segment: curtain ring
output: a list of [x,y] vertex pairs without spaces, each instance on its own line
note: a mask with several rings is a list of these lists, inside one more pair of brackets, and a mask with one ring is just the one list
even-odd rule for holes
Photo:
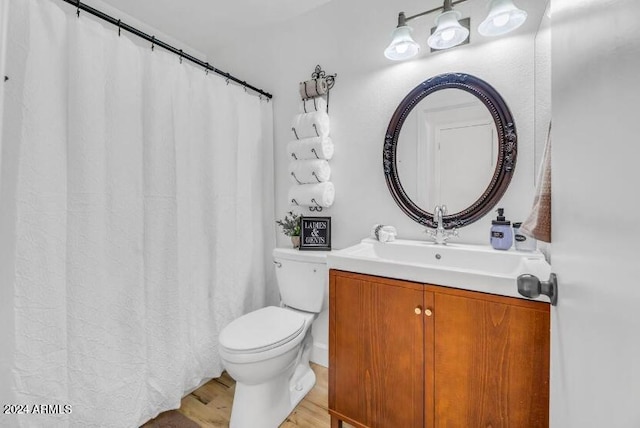
[[205,72],[207,76],[209,74],[209,70],[210,66],[208,62],[206,63]]
[[179,54],[180,58],[179,60],[180,62],[181,65],[183,61],[183,51],[184,50],[180,49],[180,56]]
[[155,45],[155,36],[152,36],[152,41],[151,50],[154,51]]
[[79,0],[77,0],[76,6],[77,4],[77,9],[76,13],[78,18],[80,17],[80,11],[81,1]]
[[120,38],[121,34],[121,19],[118,19],[118,24],[117,22],[118,30],[118,35]]

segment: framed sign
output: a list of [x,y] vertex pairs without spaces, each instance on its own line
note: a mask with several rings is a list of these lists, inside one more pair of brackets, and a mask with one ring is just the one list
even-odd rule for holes
[[301,217],[301,235],[300,250],[331,250],[331,217]]

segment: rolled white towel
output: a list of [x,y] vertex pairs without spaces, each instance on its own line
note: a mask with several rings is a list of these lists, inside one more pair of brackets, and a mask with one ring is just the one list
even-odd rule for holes
[[297,139],[316,137],[325,137],[329,135],[330,129],[330,120],[328,114],[322,110],[317,112],[297,114],[294,118],[292,126],[294,134]]
[[327,104],[324,98],[318,97],[306,99],[300,101],[299,108],[299,113],[308,113],[316,111],[320,111],[327,112]]
[[330,179],[331,171],[329,164],[326,160],[296,160],[289,163],[289,172],[291,181],[296,184],[307,184],[325,182]]
[[379,241],[384,243],[389,242],[393,242],[397,235],[397,230],[392,226],[387,226],[380,224],[375,224],[372,229],[370,236],[375,239]]
[[287,146],[287,152],[291,158],[295,160],[314,159],[321,159],[330,160],[334,153],[334,146],[330,137],[314,137],[312,138],[306,138],[289,142]]
[[302,100],[320,96],[328,92],[328,84],[325,78],[318,78],[302,82],[300,82],[299,88],[299,92]]
[[288,197],[290,204],[296,206],[315,207],[319,206],[325,208],[329,207],[334,203],[335,191],[333,183],[329,182],[325,182],[323,183],[311,184],[295,185],[291,186],[288,193]]

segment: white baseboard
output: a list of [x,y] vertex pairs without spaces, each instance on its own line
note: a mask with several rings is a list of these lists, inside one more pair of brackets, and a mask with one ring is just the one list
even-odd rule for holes
[[326,344],[320,343],[314,343],[310,358],[311,362],[315,363],[324,367],[328,368],[328,348]]

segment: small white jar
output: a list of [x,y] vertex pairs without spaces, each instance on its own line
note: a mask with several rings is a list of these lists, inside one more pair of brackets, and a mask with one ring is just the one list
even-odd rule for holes
[[515,249],[519,251],[535,251],[537,248],[537,240],[534,238],[527,235],[520,231],[520,228],[522,224],[521,222],[513,223],[514,240],[515,244]]

